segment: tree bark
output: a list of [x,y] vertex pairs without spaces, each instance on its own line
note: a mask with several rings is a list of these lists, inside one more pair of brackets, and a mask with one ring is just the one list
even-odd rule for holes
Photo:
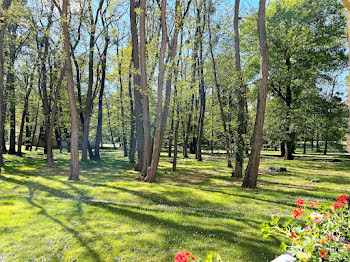
[[146,8],[147,0],[140,0],[140,12],[141,10],[140,19],[140,61],[141,83],[142,92],[143,108],[143,121],[144,137],[143,160],[142,174],[145,178],[147,174],[147,169],[150,163],[151,158],[150,154],[151,148],[151,135],[150,126],[149,103],[149,94],[147,83],[147,73],[146,68],[147,70],[146,59],[146,32],[145,28],[146,24]]
[[129,153],[129,162],[132,164],[136,163],[135,162],[136,145],[135,130],[136,121],[135,120],[135,115],[133,98],[132,93],[132,85],[131,81],[132,81],[131,69],[132,63],[130,66],[129,75],[128,88],[128,92],[130,103],[130,137],[129,146],[130,144]]
[[287,160],[293,160],[294,158],[293,154],[294,146],[294,141],[290,139],[289,140],[285,142],[285,152],[284,159]]
[[141,78],[139,72],[140,67],[139,52],[139,45],[138,38],[136,17],[135,8],[135,0],[130,0],[130,25],[131,29],[132,49],[132,53],[133,73],[134,92],[135,108],[135,114],[136,128],[137,138],[138,158],[138,162],[135,168],[136,171],[142,171],[143,164],[144,140],[143,115],[143,106],[141,90]]
[[16,47],[15,43],[17,38],[17,31],[18,25],[15,23],[9,26],[10,36],[12,43],[9,48],[9,57],[10,59],[6,82],[8,93],[8,99],[10,119],[9,149],[8,154],[12,155],[16,154],[16,98],[15,89],[16,91],[15,82],[15,76],[14,72],[15,68],[16,52]]
[[47,25],[45,29],[45,33],[43,37],[42,43],[44,47],[44,53],[42,54],[41,61],[41,84],[39,87],[39,94],[41,98],[42,102],[43,111],[45,118],[44,123],[44,127],[45,133],[44,138],[45,144],[44,148],[44,152],[47,153],[47,137],[49,132],[50,118],[50,105],[49,98],[47,90],[47,69],[46,65],[48,57],[50,44],[49,40],[49,36],[51,28],[53,23],[52,19],[54,6],[52,2],[50,9],[48,17],[48,21]]
[[[166,98],[165,107],[163,112],[163,92],[164,79],[165,67],[164,62],[166,50],[167,40],[166,10],[167,2],[166,0],[162,0],[161,5],[161,17],[162,37],[159,56],[159,63],[158,82],[157,99],[157,103],[156,132],[153,145],[153,153],[151,166],[146,171],[147,176],[145,180],[151,183],[155,181],[157,167],[158,165],[164,132],[165,131],[163,127],[167,123],[163,123],[163,113],[168,113],[165,111],[167,106],[166,102],[170,102],[170,99],[167,98],[170,97],[170,93]],[[167,93],[170,90],[166,90]],[[169,61],[173,62],[172,60]]]
[[240,179],[243,175],[243,170],[244,152],[245,142],[243,137],[246,132],[246,118],[245,114],[246,96],[246,89],[243,80],[241,68],[240,47],[239,24],[239,12],[240,0],[235,0],[234,24],[235,42],[235,64],[238,80],[237,78],[238,116],[238,122],[237,139],[235,145],[236,145],[235,160],[235,169],[234,176]]
[[68,93],[71,116],[71,163],[69,180],[79,180],[79,158],[78,143],[79,137],[78,118],[78,114],[75,101],[74,89],[73,74],[71,60],[69,33],[68,23],[67,22],[68,0],[63,0],[61,19],[62,19],[62,28],[64,40],[64,48],[66,59],[65,65],[67,80]]
[[32,133],[31,143],[30,147],[30,151],[32,151],[34,144],[34,143],[36,132],[37,127],[38,123],[39,107],[40,106],[39,103],[38,101],[38,103],[35,117],[35,122],[34,127]]
[[[199,86],[200,106],[200,110],[198,122],[197,143],[196,154],[196,158],[198,161],[202,161],[202,142],[204,126],[204,122],[206,106],[206,96],[204,82],[204,71],[203,48],[203,37],[206,21],[206,16],[204,15],[203,21],[202,25],[200,16],[201,11],[198,7],[197,9],[197,19],[201,25],[200,26],[199,29],[199,59],[198,61],[199,65],[198,72],[200,79]],[[207,13],[206,12],[206,8],[204,3],[204,14]]]
[[[125,120],[124,107],[123,98],[124,100],[123,91],[124,93],[123,89],[122,70],[122,65],[121,61],[119,61],[118,66],[119,77],[120,91],[120,101],[121,113],[122,131],[122,139],[124,156],[125,157],[129,156],[128,155],[127,141],[125,127]],[[117,43],[117,55],[119,58],[119,46]]]
[[286,143],[282,141],[280,145],[280,156],[283,157],[286,155],[285,144]]
[[266,0],[259,0],[258,23],[259,42],[260,52],[260,80],[258,98],[257,110],[255,123],[252,140],[252,148],[242,187],[245,188],[256,188],[257,186],[258,171],[260,162],[260,155],[262,143],[263,133],[264,120],[266,105],[267,94],[268,74],[268,48],[266,36],[265,17],[265,10]]

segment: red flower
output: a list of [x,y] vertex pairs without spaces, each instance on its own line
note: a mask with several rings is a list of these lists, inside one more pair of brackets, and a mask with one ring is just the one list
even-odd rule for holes
[[319,253],[320,257],[323,258],[327,258],[328,256],[328,252],[324,250],[321,250]]
[[174,260],[175,258],[175,262],[188,262],[188,258],[186,257],[192,258],[190,259],[195,260],[194,256],[189,252],[182,251],[184,252],[180,252],[175,256]]
[[345,204],[349,202],[349,197],[346,195],[340,195],[337,199],[338,203],[340,203]]
[[335,210],[336,210],[342,207],[344,205],[342,204],[338,202],[339,203],[333,204],[334,211]]
[[313,209],[314,206],[318,207],[319,206],[319,202],[316,200],[312,201],[314,202],[310,202],[310,205]]
[[334,236],[326,236],[326,239],[334,239]]
[[294,238],[295,236],[294,232],[291,232],[291,236],[289,237]]
[[301,215],[304,211],[300,208],[299,209],[295,209],[293,212],[294,214],[294,218],[296,218]]
[[304,200],[302,199],[298,199],[296,203],[296,204],[299,209],[300,205],[304,205]]

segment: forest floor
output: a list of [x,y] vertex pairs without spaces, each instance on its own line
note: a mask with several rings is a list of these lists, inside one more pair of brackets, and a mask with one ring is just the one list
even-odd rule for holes
[[[26,152],[23,158],[5,155],[6,166],[0,179],[0,261],[173,261],[174,256],[184,249],[193,253],[196,258],[204,259],[209,252],[213,251],[219,254],[224,261],[236,262],[243,261],[261,262],[270,261],[281,252],[279,239],[270,237],[264,241],[258,231],[260,223],[270,221],[272,215],[291,217],[296,201],[299,197],[309,201],[316,199],[323,203],[332,203],[339,194],[350,194],[350,155],[332,154],[325,156],[319,154],[297,155],[295,161],[284,161],[277,156],[279,152],[264,152],[259,179],[259,190],[241,190],[241,179],[231,179],[231,170],[227,168],[224,157],[205,155],[203,162],[180,158],[177,173],[171,173],[171,159],[163,155],[156,183],[150,184],[134,181],[138,174],[121,154],[121,150],[102,150],[102,160],[81,163],[81,182],[67,182],[69,170],[69,157],[68,153],[56,155],[55,169],[48,170],[45,164],[45,157],[34,152]],[[273,172],[268,169],[272,166],[287,167],[287,172]]]

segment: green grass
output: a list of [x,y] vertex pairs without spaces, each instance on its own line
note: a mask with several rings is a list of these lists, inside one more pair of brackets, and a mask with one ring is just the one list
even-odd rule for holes
[[[259,224],[268,221],[272,215],[290,216],[295,206],[296,199],[300,197],[310,201],[316,199],[323,202],[331,202],[341,193],[349,194],[350,168],[350,156],[334,154],[328,156],[318,155],[297,155],[296,161],[284,161],[276,156],[276,152],[264,152],[259,179],[259,190],[241,190],[241,180],[231,178],[231,170],[226,167],[224,158],[220,156],[204,156],[204,162],[198,162],[192,159],[179,159],[177,174],[171,172],[171,159],[163,156],[158,173],[157,183],[151,184],[134,181],[138,174],[122,155],[121,151],[103,150],[101,162],[93,161],[81,164],[81,182],[67,182],[69,170],[69,154],[55,155],[56,160],[54,169],[48,170],[45,165],[45,158],[28,152],[24,158],[5,155],[6,166],[0,177],[0,260],[9,261],[172,261],[176,253],[184,249],[192,252],[195,257],[202,258],[211,251],[218,252],[225,261],[269,261],[282,252],[279,247],[280,239],[270,238],[264,241],[258,233]],[[268,170],[270,166],[287,166],[288,172],[274,173]],[[320,182],[314,183],[315,178]]]

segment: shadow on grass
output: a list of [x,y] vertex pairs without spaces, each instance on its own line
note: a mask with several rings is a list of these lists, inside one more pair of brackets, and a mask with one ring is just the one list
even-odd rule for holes
[[[243,228],[237,225],[230,229],[225,230],[216,228],[210,229],[204,228],[198,225],[181,224],[172,220],[161,218],[151,214],[152,210],[147,210],[130,205],[112,203],[108,202],[98,201],[91,198],[87,198],[82,196],[78,197],[61,191],[39,183],[27,182],[22,181],[12,178],[0,176],[0,180],[25,186],[29,188],[29,196],[27,200],[29,204],[40,209],[42,214],[71,234],[77,239],[92,257],[94,261],[102,261],[99,253],[93,249],[95,239],[91,239],[82,237],[79,231],[75,229],[73,225],[68,225],[47,212],[45,208],[34,201],[34,192],[37,190],[48,192],[50,196],[74,201],[82,204],[91,206],[102,210],[106,210],[116,215],[120,215],[132,220],[135,220],[142,224],[146,223],[155,228],[159,227],[171,230],[176,235],[171,237],[179,240],[173,245],[180,245],[184,233],[189,238],[196,234],[199,234],[204,237],[222,241],[233,244],[239,244],[241,249],[247,251],[247,258],[251,261],[259,261],[260,255],[253,252],[248,252],[257,248],[264,249],[259,251],[273,258],[273,255],[267,247],[262,248],[261,245],[264,241],[258,240],[253,237],[239,235],[235,232],[241,232]],[[254,220],[244,219],[236,219],[226,214],[223,217],[238,221],[250,227],[257,227],[258,222]],[[191,210],[183,212],[186,216],[195,214],[199,217],[203,217],[203,210],[196,211]],[[204,211],[212,217],[220,217],[223,215],[214,211]],[[70,184],[71,188],[80,195],[81,190],[75,188],[74,184]],[[139,195],[146,198],[150,197],[150,194]],[[127,190],[123,188],[114,188],[117,190]],[[159,197],[158,194],[153,194],[153,197]],[[129,190],[129,192],[135,194],[140,192],[134,192]],[[174,207],[180,203],[174,202]],[[167,209],[165,212],[169,212]]]

